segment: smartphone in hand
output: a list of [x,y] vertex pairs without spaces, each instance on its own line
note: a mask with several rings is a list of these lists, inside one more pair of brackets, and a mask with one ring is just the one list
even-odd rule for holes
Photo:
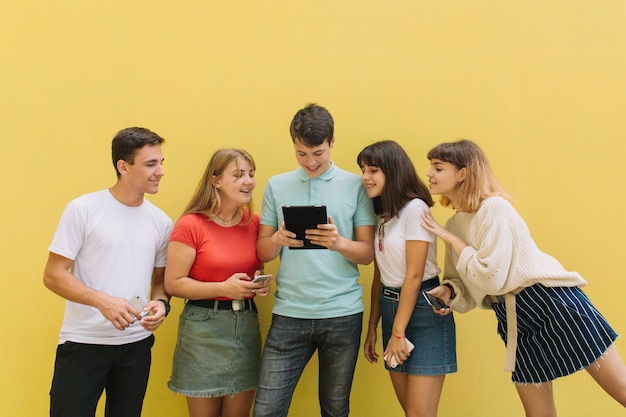
[[270,279],[272,275],[266,274],[263,275],[258,275],[253,278],[251,282],[255,283],[260,282],[264,282]]
[[[412,352],[415,346],[412,342],[405,338],[406,349],[407,349],[409,353]],[[392,355],[389,365],[392,368],[396,368],[398,365],[398,363],[395,357],[395,356]],[[387,355],[384,355],[383,360],[387,361]]]
[[443,300],[431,294],[424,292],[423,294],[427,301],[429,305],[435,308],[442,309],[444,309],[449,308]]
[[136,317],[136,319],[140,320],[151,312],[142,310],[145,308],[146,304],[141,297],[137,296],[133,296],[135,297],[131,297],[128,301],[131,306],[140,312],[140,317]]

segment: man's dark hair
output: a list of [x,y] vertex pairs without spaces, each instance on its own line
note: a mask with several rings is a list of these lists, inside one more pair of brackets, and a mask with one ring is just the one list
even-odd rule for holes
[[137,127],[131,127],[120,130],[115,136],[112,141],[112,160],[118,179],[121,175],[117,168],[117,161],[122,160],[132,165],[134,162],[134,157],[137,151],[147,145],[152,146],[164,144],[165,140],[157,134],[145,128]]
[[295,114],[290,125],[290,133],[292,141],[299,140],[305,145],[309,147],[315,147],[320,145],[325,141],[331,142],[334,136],[334,122],[332,117],[328,110],[314,103],[309,103]]

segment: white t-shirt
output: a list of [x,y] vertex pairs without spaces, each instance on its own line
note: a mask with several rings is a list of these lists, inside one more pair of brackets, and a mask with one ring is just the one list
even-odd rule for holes
[[406,256],[406,241],[413,240],[429,242],[423,280],[437,276],[441,271],[437,264],[437,253],[436,236],[432,233],[425,230],[421,225],[421,213],[429,211],[429,207],[420,199],[414,199],[399,211],[398,215],[384,224],[384,234],[383,241],[384,249],[381,253],[378,243],[380,236],[382,219],[379,220],[379,226],[376,230],[375,241],[375,252],[376,260],[381,276],[381,282],[385,286],[398,288],[402,286],[405,278],[407,261]]
[[[87,286],[110,295],[128,299],[137,295],[147,301],[149,296],[154,267],[164,267],[168,240],[172,227],[172,221],[164,212],[146,199],[138,208],[124,205],[114,198],[107,189],[77,197],[66,206],[48,251],[75,261],[70,271]],[[144,329],[137,322],[121,332],[94,307],[67,301],[65,313],[59,337],[59,345],[69,340],[73,342],[109,345],[118,345],[135,342],[148,337],[150,333]]]

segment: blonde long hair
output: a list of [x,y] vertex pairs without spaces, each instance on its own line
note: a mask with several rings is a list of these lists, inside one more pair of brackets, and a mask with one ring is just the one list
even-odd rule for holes
[[[497,180],[491,169],[485,154],[477,144],[467,139],[462,139],[458,141],[439,144],[428,152],[427,157],[430,160],[436,159],[453,164],[458,170],[466,168],[466,178],[457,185],[455,207],[458,210],[471,213],[477,211],[482,201],[490,196],[500,196],[510,201],[511,197]],[[442,195],[440,201],[443,206],[451,206],[451,201]]]
[[[217,189],[213,184],[213,176],[220,177],[231,162],[236,161],[239,168],[239,161],[244,160],[249,162],[253,169],[257,169],[255,163],[251,155],[246,151],[242,149],[232,148],[224,148],[216,151],[211,158],[190,201],[184,211],[182,215],[194,213],[206,213],[210,216],[216,215],[220,212],[222,204],[220,194]],[[248,214],[245,224],[252,218],[253,208],[252,198],[248,203],[243,206],[244,209]]]

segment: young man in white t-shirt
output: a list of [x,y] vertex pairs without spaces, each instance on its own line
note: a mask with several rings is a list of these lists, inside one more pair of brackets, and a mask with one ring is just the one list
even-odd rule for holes
[[[144,193],[155,194],[164,173],[161,145],[165,140],[155,133],[143,128],[134,127],[118,131],[112,142],[112,158],[118,180],[111,188],[86,194],[73,200],[66,206],[49,249],[49,256],[44,273],[44,283],[48,289],[66,299],[65,315],[60,332],[51,391],[50,417],[82,417],[93,416],[102,393],[106,389],[105,415],[111,417],[140,417],[148,379],[154,337],[151,333],[160,326],[169,311],[169,297],[165,291],[163,281],[167,241],[172,228],[172,221],[165,213],[144,198]],[[135,297],[146,303],[144,308],[130,301]]]

